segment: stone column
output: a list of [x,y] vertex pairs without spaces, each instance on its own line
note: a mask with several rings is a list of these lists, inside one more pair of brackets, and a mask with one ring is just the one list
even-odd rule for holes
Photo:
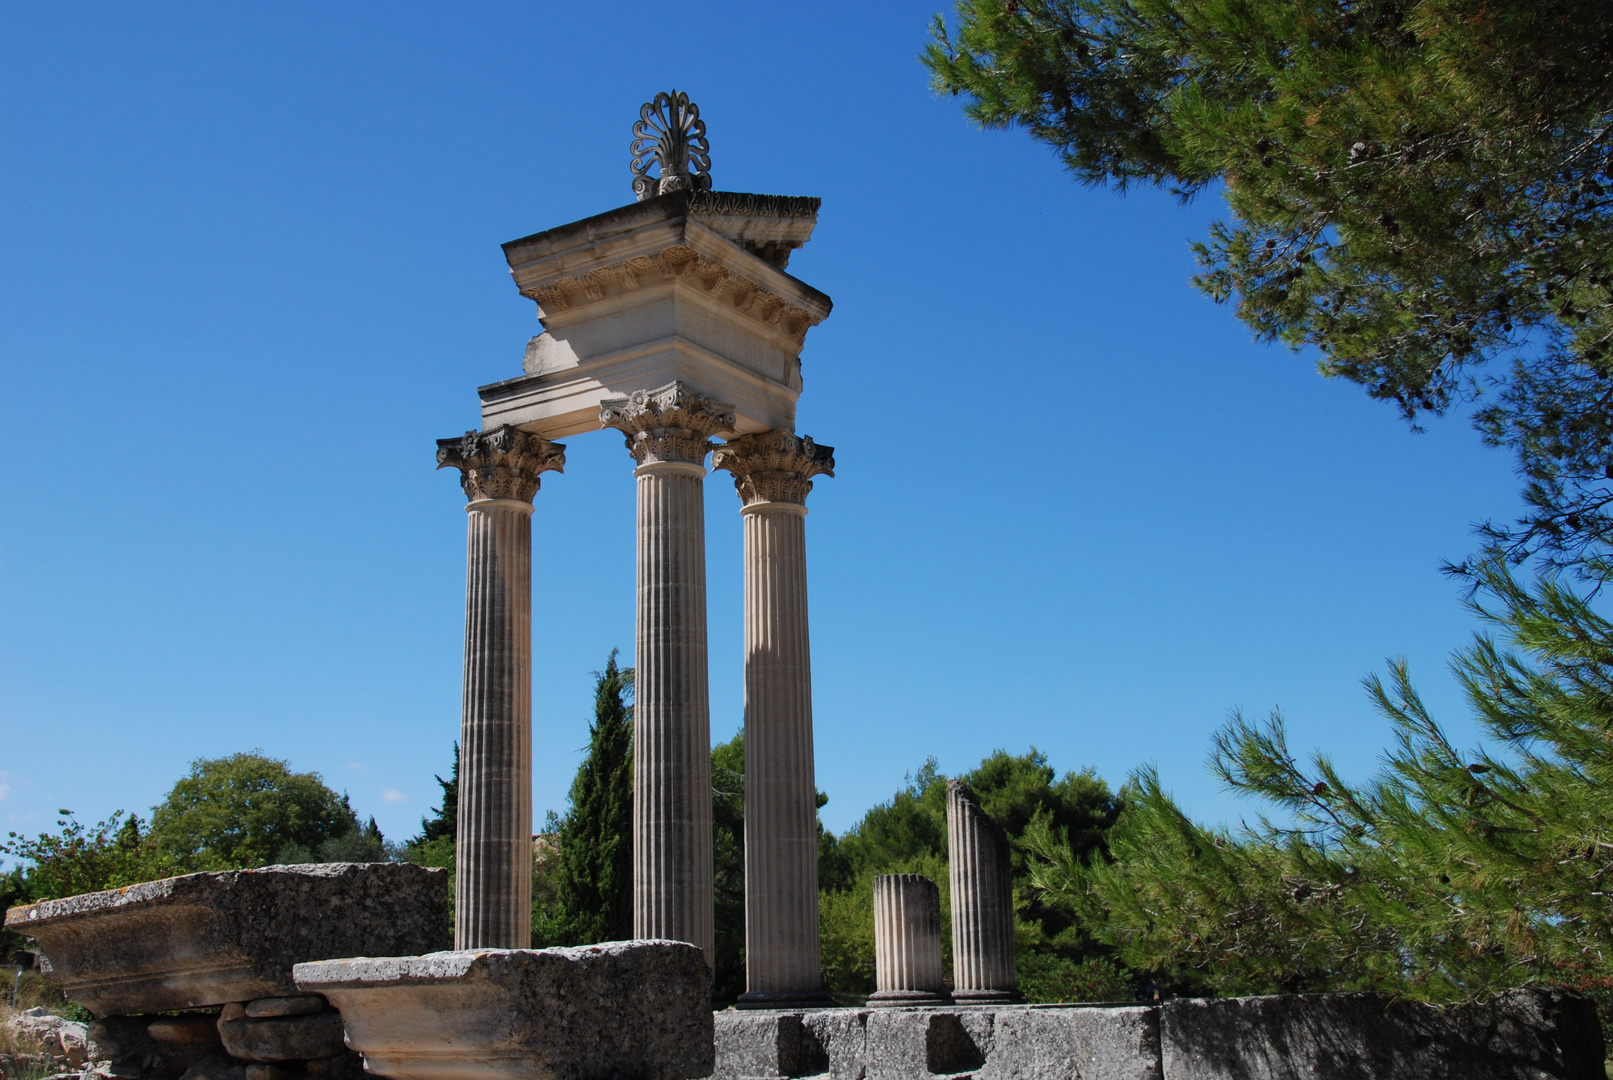
[[531,892],[531,517],[541,472],[564,469],[564,447],[506,425],[486,433],[468,432],[461,438],[438,441],[437,466],[460,468],[468,505],[467,595],[456,861],[455,949],[526,948],[530,944]]
[[634,736],[634,936],[685,941],[703,948],[709,965],[714,962],[713,861],[703,502],[704,459],[712,448],[711,435],[733,429],[733,411],[677,383],[601,403],[601,424],[623,431],[637,467],[637,577]]
[[954,999],[959,1002],[1002,1002],[1018,1000],[1011,866],[1009,842],[1005,831],[981,809],[977,796],[965,782],[954,780],[948,784],[947,804],[953,943]]
[[933,881],[919,874],[896,874],[875,877],[874,886],[876,953],[876,992],[868,999],[868,1006],[894,1006],[942,1004],[947,1002],[942,965],[939,889]]
[[815,475],[833,475],[833,449],[781,430],[733,438],[715,451],[712,467],[731,471],[743,506],[745,575],[745,877],[747,989],[738,1001],[739,1007],[772,1008],[830,1005],[833,1001],[821,988],[819,935],[816,808],[804,529],[805,501]]

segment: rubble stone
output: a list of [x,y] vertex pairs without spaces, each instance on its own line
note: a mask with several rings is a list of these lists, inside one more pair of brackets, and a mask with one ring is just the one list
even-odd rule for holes
[[318,1014],[257,1018],[252,1017],[249,1010],[246,1016],[217,1023],[226,1050],[233,1058],[268,1063],[335,1056],[345,1051],[342,1016],[333,1011]]
[[314,1014],[324,1011],[327,1003],[321,995],[294,995],[296,996],[263,998],[246,1003],[243,1010],[246,1016],[257,1018],[294,1016]]

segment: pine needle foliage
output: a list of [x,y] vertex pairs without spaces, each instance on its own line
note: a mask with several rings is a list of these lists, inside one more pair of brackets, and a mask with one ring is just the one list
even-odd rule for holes
[[1526,588],[1494,559],[1474,569],[1482,590],[1470,607],[1490,628],[1454,657],[1453,667],[1492,745],[1466,750],[1454,746],[1418,696],[1404,660],[1364,682],[1370,699],[1396,733],[1379,772],[1363,785],[1347,783],[1324,753],[1301,761],[1288,747],[1281,715],[1257,723],[1235,713],[1215,737],[1211,765],[1231,790],[1263,801],[1270,810],[1235,830],[1206,828],[1183,815],[1148,768],[1135,774],[1125,793],[1126,808],[1107,839],[1112,859],[1081,862],[1044,817],[1027,831],[1033,885],[1052,903],[1070,911],[1127,964],[1175,988],[1223,993],[1374,989],[1435,1001],[1468,999],[1531,983],[1597,985],[1613,976],[1613,909],[1608,898],[1613,851],[1613,625],[1561,581],[1545,578]]
[[1412,421],[1480,398],[1475,421],[1487,442],[1513,450],[1525,482],[1526,513],[1516,524],[1487,526],[1486,546],[1520,562],[1534,555],[1603,582],[1613,570],[1613,141],[1613,25],[1604,0],[959,0],[952,28],[938,15],[923,57],[939,92],[963,97],[965,115],[984,127],[1021,127],[1053,149],[1079,181],[1124,190],[1135,183],[1168,188],[1184,198],[1219,190],[1231,213],[1198,245],[1197,288],[1234,308],[1258,339],[1318,350],[1321,373],[1354,381]]
[[560,819],[555,868],[556,901],[555,912],[566,945],[630,939],[633,935],[632,914],[632,704],[633,669],[617,667],[617,650],[612,650],[604,670],[595,674],[595,709],[587,752],[570,788],[568,812]]

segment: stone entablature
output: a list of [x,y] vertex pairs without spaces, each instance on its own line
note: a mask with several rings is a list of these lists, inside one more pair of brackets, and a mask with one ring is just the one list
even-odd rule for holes
[[517,288],[537,303],[545,331],[529,342],[519,377],[481,387],[484,429],[509,423],[548,439],[596,429],[598,407],[607,399],[679,380],[734,407],[738,433],[794,428],[795,405],[801,390],[800,355],[807,331],[830,314],[831,299],[782,270],[791,252],[811,237],[818,199],[705,191],[684,191],[654,198],[504,245]]

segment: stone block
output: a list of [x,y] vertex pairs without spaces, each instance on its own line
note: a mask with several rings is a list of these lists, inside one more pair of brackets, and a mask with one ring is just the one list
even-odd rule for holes
[[314,1014],[324,1011],[327,1003],[321,995],[295,995],[297,996],[262,998],[244,1004],[244,1015],[255,1018],[296,1016]]
[[980,1069],[991,1053],[994,1040],[994,1012],[980,1009],[958,1010],[939,1008],[890,1008],[871,1011],[866,1018],[866,1080],[909,1080],[930,1075],[972,1073]]
[[337,1056],[346,1050],[342,1018],[335,1010],[318,1014],[253,1018],[249,1010],[247,1015],[228,1021],[220,1020],[217,1027],[225,1048],[232,1057],[248,1061],[268,1063]]
[[199,1059],[186,1070],[179,1080],[246,1080],[246,1064],[233,1059],[221,1052],[213,1052]]
[[1594,1008],[1586,999],[1560,990],[1513,991],[1490,1003],[1440,1009],[1369,994],[1342,994],[1175,1001],[1162,1006],[1160,1026],[1163,1080],[1401,1080],[1604,1080],[1604,1045]]
[[220,1038],[216,1023],[216,1018],[210,1015],[189,1015],[174,1017],[167,1017],[153,1021],[146,1026],[147,1034],[156,1042],[178,1046],[219,1046]]
[[349,1046],[363,1055],[369,1072],[399,1080],[685,1080],[710,1075],[714,1065],[714,1020],[710,1006],[711,978],[700,949],[682,942],[634,941],[545,950],[475,950],[389,958],[357,958],[298,964],[294,975],[301,990],[321,993],[342,1013]]
[[1085,1080],[1161,1080],[1158,1009],[1147,1007],[1049,1007],[1021,1006],[997,1008],[990,1057],[976,1075],[979,1080],[1066,1080],[1073,1076]]
[[774,1011],[725,1011],[714,1016],[715,1055],[713,1080],[753,1080],[809,1076],[829,1071],[827,1055],[815,1034],[804,1025],[802,1013]]
[[447,872],[398,863],[276,866],[253,870],[196,874],[14,908],[7,913],[5,928],[33,937],[42,952],[40,968],[69,998],[102,1015],[125,1015],[201,1007],[297,993],[290,971],[296,962],[344,956],[419,954],[446,946],[449,934]]
[[803,1024],[823,1049],[831,1080],[864,1080],[866,1073],[867,1010],[837,1010],[810,1011],[803,1015]]

